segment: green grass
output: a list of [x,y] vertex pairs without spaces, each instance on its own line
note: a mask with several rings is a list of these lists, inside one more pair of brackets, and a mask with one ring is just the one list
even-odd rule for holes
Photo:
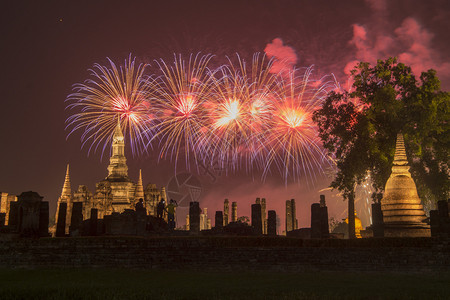
[[278,299],[439,299],[450,299],[450,271],[442,274],[369,273],[329,272],[280,273],[270,272],[227,272],[223,273],[213,272],[109,269],[0,269],[0,299]]

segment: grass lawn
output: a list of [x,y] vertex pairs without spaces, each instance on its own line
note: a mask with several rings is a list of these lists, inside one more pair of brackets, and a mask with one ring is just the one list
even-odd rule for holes
[[450,271],[442,274],[369,273],[331,272],[280,273],[270,272],[230,272],[220,273],[214,272],[107,269],[0,269],[0,299],[142,299],[302,299],[450,299]]

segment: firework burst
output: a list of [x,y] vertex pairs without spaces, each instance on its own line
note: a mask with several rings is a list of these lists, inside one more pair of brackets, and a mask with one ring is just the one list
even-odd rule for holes
[[160,158],[167,157],[175,160],[176,166],[180,155],[185,155],[186,166],[189,170],[190,163],[190,159],[199,160],[202,154],[202,150],[208,142],[205,139],[205,132],[209,130],[206,118],[205,103],[208,99],[210,95],[210,84],[212,77],[207,67],[213,55],[191,55],[188,60],[184,60],[181,55],[174,57],[173,64],[168,64],[162,60],[155,61],[161,74],[155,79],[150,78],[147,83],[155,92],[155,105],[158,111],[158,123],[155,129],[156,134],[152,137],[160,140]]
[[143,78],[146,65],[142,64],[137,65],[131,55],[122,66],[118,67],[108,58],[109,66],[103,66],[97,63],[90,71],[91,79],[73,86],[73,93],[68,96],[66,100],[68,103],[67,108],[75,111],[67,120],[67,126],[70,130],[69,135],[78,130],[83,132],[81,138],[83,147],[89,143],[89,152],[103,145],[102,154],[111,139],[116,125],[119,119],[125,134],[130,142],[133,154],[145,151],[148,144],[149,135],[153,122],[153,116],[150,103],[147,97],[150,92],[144,93],[146,89]]
[[154,61],[158,75],[145,75],[146,65],[137,65],[130,55],[123,66],[118,67],[109,59],[110,66],[95,65],[90,71],[92,78],[81,84],[74,85],[74,92],[67,97],[68,107],[76,112],[67,119],[70,134],[81,129],[83,145],[90,144],[89,151],[103,144],[103,152],[109,143],[118,119],[132,147],[133,153],[145,150],[151,145],[158,144],[159,158],[168,158],[174,161],[176,169],[180,159],[184,157],[187,170],[195,162],[213,164],[228,172],[232,172],[244,169],[248,172],[261,171],[263,178],[277,169],[285,180],[292,179],[296,181],[303,177],[313,181],[317,173],[328,160],[321,149],[316,127],[311,118],[314,110],[319,107],[329,91],[335,88],[334,82],[324,79],[312,80],[312,68],[307,68],[304,73],[294,69],[288,76],[270,73],[273,60],[269,60],[263,55],[255,54],[252,61],[248,63],[237,55],[228,60],[228,64],[212,70],[207,67],[214,56],[195,54],[186,59],[176,54],[172,63],[167,63],[162,59]]
[[229,58],[229,65],[222,67],[219,72],[220,76],[214,77],[214,95],[209,113],[211,128],[210,132],[208,153],[225,168],[235,170],[243,163],[246,169],[251,170],[254,166],[259,167],[263,165],[265,151],[264,136],[267,130],[272,108],[271,103],[272,91],[276,77],[270,73],[271,61],[256,53],[249,67],[237,54],[236,59],[238,63],[233,63]]
[[323,164],[329,160],[323,153],[317,133],[317,129],[312,119],[312,114],[318,107],[326,96],[333,84],[323,78],[319,80],[311,80],[312,67],[309,67],[302,75],[298,75],[301,70],[294,70],[285,78],[280,78],[278,90],[279,99],[273,103],[275,107],[273,115],[270,124],[271,129],[268,133],[266,143],[271,146],[270,155],[267,157],[265,171],[266,173],[275,165],[285,180],[292,178],[297,181],[303,173],[307,179],[314,180],[317,171],[322,169]]

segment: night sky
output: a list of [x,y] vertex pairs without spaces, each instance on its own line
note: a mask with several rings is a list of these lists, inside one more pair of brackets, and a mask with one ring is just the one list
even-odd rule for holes
[[[150,63],[159,58],[170,61],[174,53],[186,55],[199,52],[216,55],[212,64],[218,66],[226,62],[226,56],[238,53],[245,59],[251,59],[254,52],[263,52],[270,43],[276,58],[293,60],[298,68],[314,65],[314,75],[319,77],[333,73],[342,85],[346,85],[348,72],[354,60],[363,60],[371,62],[396,55],[417,74],[430,68],[436,69],[445,91],[450,89],[450,2],[445,0],[411,1],[196,1],[85,1],[61,1],[2,1],[0,23],[1,54],[0,175],[0,191],[15,194],[30,190],[36,191],[49,202],[53,216],[64,179],[66,164],[70,162],[73,191],[82,183],[94,192],[95,183],[106,177],[109,154],[101,159],[101,152],[89,153],[81,146],[79,133],[66,138],[65,121],[70,114],[64,101],[74,83],[82,82],[90,76],[87,70],[95,63],[106,64],[108,57],[120,64],[131,54],[137,57],[137,62]],[[319,174],[314,185],[288,182],[287,186],[276,176],[269,176],[263,183],[257,174],[237,174],[233,176],[195,174],[202,187],[201,206],[208,207],[212,219],[215,210],[222,209],[223,198],[238,202],[239,215],[250,215],[250,203],[257,197],[266,197],[269,209],[276,209],[283,219],[285,199],[296,198],[299,226],[309,227],[309,205],[319,200],[318,191],[328,186],[330,179]],[[174,168],[170,161],[157,162],[152,154],[133,157],[128,150],[129,176],[136,182],[141,167],[144,183],[156,183],[159,187],[167,185],[174,174]],[[330,216],[340,219],[345,215],[346,203],[330,194],[328,200]],[[184,215],[178,220],[184,224]]]

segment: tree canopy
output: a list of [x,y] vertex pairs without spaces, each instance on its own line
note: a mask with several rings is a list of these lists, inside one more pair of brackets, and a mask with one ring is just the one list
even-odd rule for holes
[[319,135],[324,147],[336,162],[337,172],[330,186],[342,192],[345,198],[353,198],[355,185],[362,182],[369,172],[372,178],[374,191],[373,197],[377,202],[381,199],[385,184],[390,175],[395,149],[396,133],[403,133],[412,176],[416,183],[421,199],[431,201],[448,199],[450,186],[448,150],[450,146],[449,124],[450,94],[440,90],[440,82],[433,69],[422,73],[419,80],[413,75],[410,67],[398,62],[396,58],[390,58],[384,61],[380,59],[374,67],[366,62],[359,63],[352,71],[354,83],[351,91],[332,92],[328,95],[321,108],[315,111],[313,118],[319,129]]

